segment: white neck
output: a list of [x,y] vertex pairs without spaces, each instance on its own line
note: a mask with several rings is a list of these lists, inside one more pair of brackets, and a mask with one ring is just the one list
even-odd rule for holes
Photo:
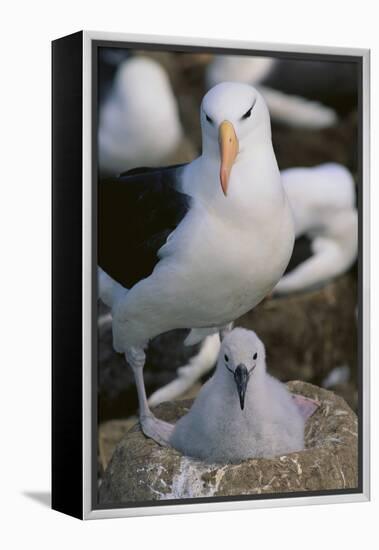
[[281,184],[280,173],[276,161],[270,137],[263,139],[260,132],[258,140],[258,135],[254,134],[249,138],[249,143],[243,143],[232,169],[229,184],[227,198],[222,193],[219,176],[220,170],[220,157],[219,152],[213,141],[211,146],[206,139],[203,154],[187,166],[183,173],[182,185],[183,191],[198,201],[208,210],[212,210],[225,220],[231,218],[235,224],[238,219],[244,225],[254,220],[258,222],[265,219],[265,211],[275,211],[275,208],[281,208],[285,201],[285,193]]

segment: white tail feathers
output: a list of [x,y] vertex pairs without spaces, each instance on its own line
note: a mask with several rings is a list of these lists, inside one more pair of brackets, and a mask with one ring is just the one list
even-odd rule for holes
[[108,275],[98,266],[98,290],[100,299],[108,306],[112,308],[113,306],[118,300],[121,294],[122,294],[128,291],[120,284],[115,281]]

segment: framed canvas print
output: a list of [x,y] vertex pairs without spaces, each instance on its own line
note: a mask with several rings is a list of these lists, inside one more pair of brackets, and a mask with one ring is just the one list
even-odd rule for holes
[[80,32],[53,41],[53,305],[52,508],[82,519],[367,500],[369,496],[369,234],[369,52],[365,50]]

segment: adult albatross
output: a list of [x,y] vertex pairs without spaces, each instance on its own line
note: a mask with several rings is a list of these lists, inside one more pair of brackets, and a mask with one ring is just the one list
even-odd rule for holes
[[150,339],[169,330],[181,328],[192,329],[186,342],[194,343],[217,331],[222,334],[234,320],[251,309],[271,291],[282,276],[291,256],[294,239],[293,220],[272,147],[269,113],[262,96],[250,85],[225,82],[214,87],[204,96],[201,107],[201,119],[203,150],[201,156],[184,165],[146,171],[138,169],[100,184],[98,200],[98,260],[100,268],[99,295],[112,309],[113,344],[116,351],[123,353],[134,372],[139,400],[140,423],[144,434],[163,445],[168,443],[173,427],[153,416],[147,403],[143,377],[146,347]]

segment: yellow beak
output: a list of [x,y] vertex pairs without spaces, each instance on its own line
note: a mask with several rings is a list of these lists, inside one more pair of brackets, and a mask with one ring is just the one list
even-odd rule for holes
[[233,125],[228,121],[223,121],[219,128],[219,142],[221,162],[220,171],[220,181],[223,193],[226,197],[227,194],[229,181],[231,170],[239,150],[239,143]]

